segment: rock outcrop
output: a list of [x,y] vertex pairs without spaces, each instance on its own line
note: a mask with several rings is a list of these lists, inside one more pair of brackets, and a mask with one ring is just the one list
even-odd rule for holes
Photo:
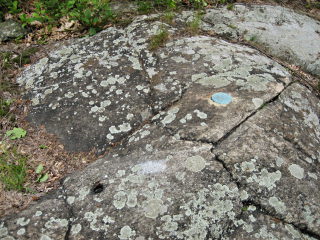
[[[137,240],[170,239],[320,239],[320,148],[320,100],[309,86],[303,84],[285,67],[254,48],[212,36],[211,31],[233,38],[246,38],[257,35],[255,43],[264,47],[268,54],[297,65],[311,74],[320,75],[319,56],[320,49],[319,22],[280,7],[235,5],[234,10],[219,9],[207,10],[200,27],[205,31],[196,36],[186,36],[183,21],[193,16],[190,12],[181,13],[173,25],[161,22],[161,15],[141,16],[124,29],[110,28],[93,37],[71,41],[24,71],[17,81],[26,88],[26,97],[33,101],[28,119],[33,123],[45,126],[49,132],[56,134],[69,151],[88,151],[94,147],[98,154],[107,151],[106,155],[81,171],[71,174],[62,181],[61,187],[17,215],[4,217],[0,221],[0,239],[133,239]],[[164,30],[170,34],[169,41],[152,52],[149,47],[150,37]]]

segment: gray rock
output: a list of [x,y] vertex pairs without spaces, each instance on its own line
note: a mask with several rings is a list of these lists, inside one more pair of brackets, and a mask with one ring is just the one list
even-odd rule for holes
[[292,64],[299,66],[304,70],[315,75],[320,76],[320,23],[312,18],[298,14],[291,10],[278,6],[256,5],[248,6],[235,4],[233,10],[227,10],[227,8],[215,9],[208,10],[203,19],[207,24],[203,28],[207,30],[212,30],[217,33],[232,38],[244,38],[245,40],[253,42],[270,54]]
[[307,240],[315,240],[316,238],[311,237],[306,234],[301,233],[301,231],[295,227],[289,224],[285,223],[278,219],[274,217],[264,214],[256,207],[252,205],[250,205],[242,208],[243,211],[240,219],[236,222],[237,228],[225,239],[232,240],[262,240],[260,239],[269,240],[298,240],[302,239]]
[[[308,88],[298,83],[284,67],[250,47],[232,43],[210,36],[203,35],[190,37],[183,34],[183,19],[192,19],[193,15],[189,12],[183,12],[177,19],[177,25],[171,26],[161,22],[160,15],[139,16],[125,29],[110,28],[93,37],[71,41],[24,71],[17,81],[26,88],[26,97],[33,101],[28,119],[37,125],[44,124],[49,131],[57,135],[69,151],[87,151],[94,148],[100,153],[111,147],[106,155],[83,170],[72,174],[63,180],[61,188],[17,215],[5,217],[0,220],[0,239],[133,239],[137,240],[168,239],[240,239],[319,239],[320,233],[320,170],[319,166],[320,152],[320,101]],[[170,33],[169,41],[154,51],[149,50],[150,37],[158,33],[164,29]],[[208,11],[206,17],[210,19],[212,12]],[[203,22],[202,27],[209,27]]]
[[246,191],[244,200],[252,201],[274,216],[314,233],[320,235],[320,194],[319,190],[320,176],[319,160],[320,156],[320,126],[319,122],[320,110],[320,100],[312,94],[311,91],[298,84],[294,84],[284,91],[280,96],[278,100],[264,108],[243,124],[214,150],[219,160],[223,162],[234,178],[240,185],[240,189]]
[[[184,139],[195,140],[203,140],[213,142],[217,141],[233,128],[239,124],[266,102],[278,95],[291,80],[291,75],[281,66],[250,48],[230,43],[210,37],[199,36],[195,37],[183,38],[173,42],[167,43],[166,47],[158,51],[159,62],[156,74],[151,80],[156,106],[162,108],[169,105],[176,100],[177,96],[184,94],[180,101],[168,110],[160,113],[153,118],[158,123],[172,130]],[[221,104],[211,100],[212,95],[221,92],[229,94],[232,101],[228,104]]]
[[[130,147],[136,149],[125,155],[119,156],[116,151],[97,161],[83,171],[66,178],[63,183],[63,187],[66,201],[72,213],[71,223],[68,231],[56,232],[57,237],[53,239],[60,239],[66,235],[68,239],[96,239],[204,239],[208,236],[217,239],[228,233],[229,228],[237,215],[241,212],[241,204],[237,186],[230,181],[230,176],[220,163],[213,160],[213,156],[210,151],[212,145],[180,141],[166,135],[164,131],[158,129],[153,126],[148,125],[133,135],[134,139],[123,145],[119,149]],[[42,219],[33,219],[30,225],[47,225],[57,218],[58,213],[51,213],[52,209],[45,207],[30,208],[25,214],[32,215],[41,208],[45,216],[51,216],[50,220]],[[8,227],[14,225],[15,218],[4,221],[2,225],[3,236],[16,236],[15,230]],[[39,239],[43,233],[47,234],[46,230],[33,235],[34,239]],[[163,146],[150,153],[150,149],[154,148],[160,144]],[[28,239],[28,235],[21,235],[19,239]],[[150,146],[145,145],[146,140]]]
[[111,10],[117,14],[129,13],[133,12],[137,12],[138,8],[136,3],[135,2],[121,1],[112,1],[111,3],[110,1],[110,6]]
[[128,41],[123,30],[111,28],[91,38],[78,40],[71,44],[51,53],[48,58],[43,58],[36,64],[29,67],[17,81],[29,90],[28,97],[32,99],[33,109],[29,116],[30,121],[39,124],[44,124],[50,132],[56,133],[69,151],[87,151],[96,146],[97,152],[104,152],[107,146],[118,141],[129,133],[142,122],[146,120],[151,113],[151,108],[149,104],[149,97],[150,89],[142,68],[139,57],[128,45]]
[[21,37],[22,37],[26,34],[26,30],[18,23],[12,20],[7,20],[9,21],[0,22],[0,43],[11,39],[15,39]]
[[68,230],[71,219],[71,216],[68,207],[65,203],[63,196],[58,194],[52,195],[50,199],[42,199],[42,201],[34,204],[28,209],[22,212],[18,216],[14,215],[0,220],[0,239],[3,240],[26,239],[42,239],[40,240],[52,239],[63,240]]

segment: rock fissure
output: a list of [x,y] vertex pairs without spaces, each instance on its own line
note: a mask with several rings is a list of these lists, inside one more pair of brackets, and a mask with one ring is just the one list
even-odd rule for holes
[[248,116],[238,124],[236,125],[222,137],[217,141],[213,143],[211,144],[213,144],[215,148],[219,147],[223,142],[224,141],[233,133],[246,122],[257,114],[262,109],[268,105],[269,104],[271,104],[277,101],[282,92],[283,92],[293,83],[290,83],[286,86],[284,86],[284,89],[280,91],[277,95],[267,101],[260,107],[256,110],[254,111]]
[[66,207],[68,210],[68,216],[69,214],[67,230],[64,237],[64,240],[70,240],[71,229],[72,229],[74,218],[75,220],[76,216],[73,210],[73,206],[72,205],[68,203],[68,195],[64,186],[63,182],[61,182],[61,190],[63,195],[63,199],[65,203]]
[[[223,160],[218,157],[220,156],[215,155],[214,160],[220,163],[226,171],[227,171],[230,176],[231,181],[235,183],[237,185],[238,189],[241,189],[242,188],[241,183],[235,176],[234,178],[234,175],[232,171]],[[212,153],[214,150],[215,149],[211,149]]]
[[248,206],[252,206],[256,207],[259,212],[264,215],[267,216],[271,217],[271,218],[275,223],[280,222],[283,224],[288,224],[299,230],[301,233],[306,235],[315,239],[320,239],[320,235],[317,234],[307,229],[307,228],[292,222],[288,221],[269,211],[263,206],[257,202],[253,200],[244,200],[246,201],[242,201],[242,203],[245,207],[246,208]]

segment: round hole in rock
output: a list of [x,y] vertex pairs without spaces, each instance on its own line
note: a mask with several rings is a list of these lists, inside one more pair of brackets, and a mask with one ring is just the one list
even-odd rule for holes
[[104,185],[100,183],[95,183],[92,188],[92,192],[93,194],[97,194],[101,193],[104,189]]

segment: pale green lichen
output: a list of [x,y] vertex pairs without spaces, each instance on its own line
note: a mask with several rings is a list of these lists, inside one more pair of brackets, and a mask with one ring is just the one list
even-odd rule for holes
[[25,228],[22,228],[17,231],[17,235],[24,235],[26,231]]
[[16,225],[24,226],[28,225],[28,224],[30,221],[30,219],[25,219],[25,217],[21,217],[23,218],[18,218],[16,222],[18,224]]
[[263,99],[259,98],[253,98],[252,101],[255,107],[255,108],[259,108],[261,105],[262,107],[263,101],[264,103]]
[[189,113],[187,114],[186,115],[184,118],[180,119],[180,122],[183,123],[183,124],[192,119],[192,114]]
[[132,236],[133,238],[136,234],[134,230],[132,230],[130,226],[125,226],[121,228],[119,238],[122,240],[127,240],[132,239]]
[[176,117],[176,113],[180,112],[179,111],[179,108],[178,107],[174,107],[167,111],[167,115],[161,120],[162,124],[165,125],[170,123],[174,121]]
[[44,234],[42,234],[40,238],[40,240],[54,240],[52,239],[48,236]]
[[271,172],[269,173],[267,169],[263,168],[260,173],[259,175],[253,174],[250,178],[249,176],[246,180],[248,183],[255,182],[262,186],[266,187],[269,191],[270,190],[276,187],[276,182],[280,180],[282,175],[280,171],[278,170],[275,172]]
[[281,167],[284,162],[284,160],[282,158],[278,157],[277,157],[275,161],[276,161],[276,165],[277,167]]
[[98,208],[93,212],[86,212],[84,215],[84,219],[88,221],[90,224],[90,229],[94,230],[95,231],[105,231],[105,233],[107,233],[111,223],[114,223],[112,222],[104,222],[108,224],[100,224],[98,223],[102,220],[97,220],[102,217],[103,217],[104,220],[106,218],[105,213],[103,208]]
[[90,192],[90,188],[88,187],[82,187],[84,188],[80,188],[78,192],[78,196],[79,194],[78,198],[76,198],[77,201],[81,201],[85,199],[85,198]]
[[273,240],[278,240],[278,238],[274,236],[271,232],[269,232],[266,226],[262,226],[259,231],[259,232],[254,234],[254,237],[258,239]]
[[68,220],[66,219],[61,219],[52,217],[45,223],[45,227],[48,229],[57,229],[59,228],[68,226]]
[[270,197],[268,201],[271,206],[276,210],[276,212],[283,214],[286,210],[286,208],[285,204],[276,197]]
[[231,82],[228,78],[224,77],[216,76],[211,76],[207,77],[204,77],[196,81],[200,84],[206,86],[214,86],[216,88],[220,88],[228,86]]
[[71,229],[71,235],[75,235],[79,233],[80,232],[82,228],[81,224],[76,224],[72,226]]
[[299,166],[300,165],[295,164],[291,164],[288,168],[288,169],[290,172],[290,174],[296,178],[301,180],[304,176],[304,169]]
[[0,224],[0,237],[2,237],[7,236],[8,232],[7,228],[3,226],[5,225],[4,224],[2,221]]
[[72,204],[74,203],[75,199],[75,197],[74,196],[70,196],[68,197],[67,198],[67,203],[71,205]]
[[[223,231],[223,226],[219,223],[224,219],[235,220],[235,214],[231,214],[233,207],[233,201],[228,197],[234,197],[238,196],[238,189],[234,188],[230,189],[228,186],[217,183],[207,188],[199,189],[197,194],[190,195],[190,199],[180,206],[180,209],[184,211],[179,215],[170,216],[168,214],[161,218],[163,222],[159,230],[158,237],[165,240],[168,232],[172,238],[183,239],[205,239],[209,230],[212,238],[220,238]],[[187,228],[180,229],[175,227],[177,226],[186,219],[189,219],[190,223]]]
[[256,160],[255,159],[251,159],[251,161],[249,162],[245,161],[241,163],[241,168],[243,172],[253,172],[255,169],[255,164]]
[[137,198],[138,192],[135,190],[131,190],[128,195],[126,203],[127,206],[131,208],[135,207],[137,204]]
[[185,180],[186,173],[184,172],[177,172],[176,175],[175,175],[178,180],[184,182]]
[[122,209],[125,205],[127,200],[126,193],[127,192],[121,191],[120,191],[116,193],[113,198],[114,198],[113,203],[114,207],[117,209]]
[[160,215],[166,212],[167,211],[167,207],[164,205],[162,200],[158,199],[151,199],[147,201],[146,201],[143,203],[144,207],[144,213],[145,217],[153,219],[155,219]]
[[116,174],[116,177],[121,177],[125,175],[126,171],[124,170],[118,170]]
[[247,191],[243,190],[240,192],[240,198],[242,201],[248,199],[249,195],[248,195]]
[[318,179],[317,175],[313,173],[309,172],[308,171],[308,176],[316,180]]
[[311,210],[309,206],[304,206],[303,212],[302,215],[303,219],[307,222],[308,226],[313,226],[315,227],[320,225],[320,218],[317,217],[317,215],[315,216],[314,212]]
[[201,119],[206,119],[207,118],[207,114],[203,112],[201,112],[201,111],[197,109],[193,111],[196,113],[197,117],[199,117]]
[[195,156],[189,157],[188,157],[185,162],[185,165],[188,170],[192,172],[199,172],[204,169],[206,165],[206,161],[205,160],[202,156],[198,155]]
[[42,211],[35,211],[37,212],[33,215],[36,217],[38,217],[42,215]]

